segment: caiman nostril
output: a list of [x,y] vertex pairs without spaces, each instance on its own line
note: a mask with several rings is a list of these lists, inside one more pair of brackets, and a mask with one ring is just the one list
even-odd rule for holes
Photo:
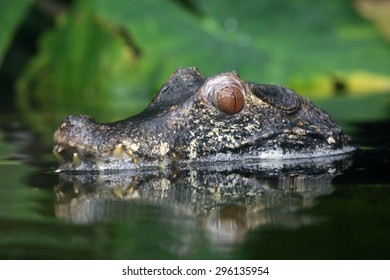
[[95,120],[93,117],[86,115],[70,115],[64,119],[63,124],[74,126],[82,127],[82,126],[90,124],[95,122]]

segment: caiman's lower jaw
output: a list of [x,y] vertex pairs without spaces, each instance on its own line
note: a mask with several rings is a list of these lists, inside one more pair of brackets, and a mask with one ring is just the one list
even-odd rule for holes
[[54,144],[53,152],[59,163],[59,171],[86,171],[109,170],[114,170],[133,169],[139,166],[140,159],[135,152],[136,147],[133,145],[131,148],[121,143],[110,150],[102,151],[97,149],[71,146],[64,144]]

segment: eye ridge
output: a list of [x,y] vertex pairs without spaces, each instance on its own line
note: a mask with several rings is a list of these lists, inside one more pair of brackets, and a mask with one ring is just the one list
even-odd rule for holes
[[236,87],[232,86],[228,86],[221,89],[217,94],[217,102],[220,109],[226,113],[230,114],[234,114],[239,112],[243,109],[244,105],[244,96],[240,89]]

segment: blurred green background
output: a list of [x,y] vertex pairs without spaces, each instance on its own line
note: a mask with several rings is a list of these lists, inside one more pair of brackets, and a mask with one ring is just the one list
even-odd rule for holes
[[[0,0],[0,69],[1,111],[19,112],[37,131],[49,134],[66,114],[93,114],[98,121],[105,122],[125,118],[142,110],[175,69],[182,66],[196,66],[206,75],[236,70],[244,80],[285,85],[311,98],[340,119],[347,113],[352,120],[385,118],[389,106],[390,74],[390,6],[389,1],[364,0],[292,1],[275,0],[269,1],[250,0],[241,2],[208,0],[128,0],[70,0],[22,0],[14,1]],[[374,104],[368,110],[366,103]]]

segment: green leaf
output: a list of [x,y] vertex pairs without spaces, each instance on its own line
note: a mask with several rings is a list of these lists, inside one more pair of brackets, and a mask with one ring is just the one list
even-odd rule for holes
[[[316,4],[309,0],[289,1],[246,1],[244,5],[232,0],[224,1],[192,1],[194,6],[199,5],[200,16],[187,10],[175,3],[180,1],[130,1],[126,3],[117,0],[111,1],[95,0],[97,12],[115,23],[126,27],[144,54],[143,60],[156,59],[163,61],[165,75],[161,81],[178,66],[197,66],[208,75],[235,69],[244,79],[268,83],[291,84],[305,90],[318,89],[319,91],[331,89],[336,76],[343,78],[353,72],[363,72],[385,74],[389,80],[390,70],[388,66],[388,60],[390,56],[390,47],[379,35],[374,28],[357,15],[348,1],[324,1]],[[326,82],[319,89],[315,82],[320,76]],[[309,85],[314,82],[314,87]]]
[[[29,122],[39,131],[46,131],[53,128],[66,114],[94,114],[97,110],[104,121],[104,116],[111,120],[125,117],[123,113],[132,114],[140,110],[149,100],[148,93],[151,89],[144,77],[152,76],[154,70],[150,71],[147,64],[137,66],[137,59],[135,51],[127,46],[119,28],[91,13],[89,1],[79,1],[78,5],[58,19],[56,28],[44,35],[39,43],[40,52],[31,62],[24,72],[17,85],[18,93],[18,103]],[[38,109],[35,108],[34,104],[38,104]],[[133,96],[128,92],[134,92]],[[143,74],[147,71],[148,75]]]
[[26,11],[30,7],[31,1],[27,0],[9,1],[11,0],[0,0],[0,24],[1,28],[0,37],[0,66],[2,63],[2,61],[12,39],[18,24],[22,21]]

